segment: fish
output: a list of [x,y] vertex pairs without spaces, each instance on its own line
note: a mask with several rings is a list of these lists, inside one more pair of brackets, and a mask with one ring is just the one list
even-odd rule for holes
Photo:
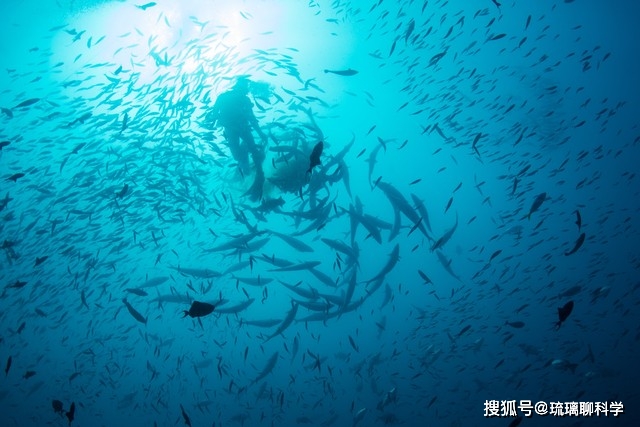
[[577,225],[579,233],[581,230],[582,221],[580,212],[577,210],[575,211],[576,215],[576,220],[575,224]]
[[273,279],[271,278],[265,278],[258,275],[258,277],[240,277],[233,275],[232,274],[232,278],[236,280],[237,282],[242,283],[253,286],[264,286],[270,283]]
[[298,310],[298,304],[292,301],[292,306],[289,312],[285,318],[281,323],[273,334],[266,338],[265,342],[270,340],[275,337],[279,335],[290,326],[293,321],[294,320]]
[[397,400],[397,391],[395,387],[392,388],[392,389],[387,392],[386,392],[384,397],[377,405],[377,409],[381,411],[384,411],[384,407],[390,403],[396,402]]
[[[446,51],[433,55],[429,62],[429,66],[434,66],[446,55],[447,51]],[[439,128],[435,128],[438,129],[439,131]]]
[[321,264],[321,261],[309,261],[291,265],[267,270],[270,272],[284,272],[293,271],[310,270],[317,266]]
[[122,123],[120,133],[124,132],[124,130],[126,130],[128,126],[128,114],[125,112],[124,114]]
[[290,236],[286,234],[279,233],[271,230],[271,234],[275,235],[281,239],[290,246],[300,252],[313,252],[314,250],[313,248],[301,241]]
[[569,256],[575,253],[583,244],[586,236],[585,233],[581,233],[581,235],[580,235],[575,243],[574,248],[569,251],[564,253],[565,256]]
[[477,147],[477,144],[481,137],[483,136],[482,133],[478,133],[474,139],[474,140],[472,144],[472,148],[476,153],[479,156],[477,157],[481,157],[479,151]]
[[456,230],[458,225],[458,217],[456,213],[456,221],[452,227],[448,230],[438,239],[434,242],[430,249],[432,251],[439,249],[445,245],[451,238]]
[[5,376],[7,376],[9,371],[11,367],[12,361],[12,356],[9,356],[6,363],[5,370]]
[[66,412],[66,416],[68,420],[69,426],[70,426],[75,416],[75,404],[73,401],[68,412]]
[[0,141],[0,151],[5,147],[9,145],[10,145],[10,141]]
[[581,292],[582,288],[581,286],[577,285],[576,285],[564,291],[557,296],[557,298],[561,298],[570,297],[576,295]]
[[352,337],[349,334],[348,339],[350,344],[353,349],[357,352],[359,352],[359,348]]
[[60,400],[53,400],[52,403],[52,405],[54,412],[60,414],[61,416],[64,415],[63,404]]
[[574,306],[574,301],[570,300],[563,306],[558,308],[558,315],[559,319],[555,326],[557,331],[565,320],[568,318],[572,311]]
[[404,36],[405,44],[407,44],[408,40],[413,32],[415,28],[415,20],[413,19],[411,19],[409,23],[406,31]]
[[352,427],[356,427],[357,424],[364,419],[364,417],[367,411],[367,409],[363,407],[357,412],[353,419],[352,426]]
[[500,34],[494,35],[494,36],[488,39],[488,41],[492,41],[501,39],[505,37],[507,35],[503,33]]
[[210,314],[215,310],[215,305],[209,303],[194,301],[188,311],[183,311],[183,318],[187,316],[187,315],[193,318],[198,317],[202,317]]
[[528,214],[527,217],[530,220],[531,215],[538,210],[543,203],[545,201],[547,196],[546,192],[543,192],[536,196]]
[[183,406],[180,403],[180,409],[186,425],[190,427],[192,425],[189,417],[185,411]]
[[124,298],[123,301],[127,309],[132,316],[139,322],[145,324],[147,323],[147,319],[141,315],[138,311],[129,304],[126,298]]
[[513,328],[519,329],[525,326],[525,323],[521,321],[517,321],[513,322],[505,321],[505,325],[509,326]]
[[332,70],[326,69],[325,68],[324,73],[330,73],[343,76],[352,76],[358,74],[358,71],[352,69],[342,70]]
[[572,363],[566,360],[562,359],[556,359],[552,361],[551,361],[550,365],[558,369],[565,370],[565,371],[569,370],[573,373],[575,373],[575,369],[578,367],[577,363]]
[[423,272],[420,270],[418,270],[418,273],[423,280],[424,280],[424,284],[426,284],[433,283],[431,279]]
[[29,99],[22,102],[13,107],[13,109],[16,109],[30,106],[40,101],[40,98],[31,98],[33,99]]
[[411,196],[415,206],[415,209],[419,212],[421,219],[423,219],[425,224],[427,228],[431,231],[431,227],[428,212],[422,200],[412,193]]
[[311,173],[313,168],[321,164],[320,159],[323,149],[323,141],[319,141],[314,147],[311,154],[310,155],[310,164],[309,168],[306,173],[309,174]]
[[148,293],[145,291],[141,289],[137,288],[126,288],[125,291],[133,294],[139,296],[148,296]]
[[220,314],[234,314],[239,312],[245,309],[251,305],[255,300],[254,298],[251,298],[244,301],[233,306],[228,306],[221,308],[217,308],[216,312]]
[[203,279],[207,279],[220,277],[222,273],[208,269],[189,268],[176,266],[170,266],[169,268],[173,269],[184,276],[190,276]]
[[39,265],[41,264],[48,259],[48,256],[45,256],[41,257],[36,257],[35,263],[34,267]]
[[287,283],[280,280],[279,282],[288,289],[293,292],[306,299],[311,300],[315,300],[318,298],[319,294],[317,290],[311,287],[307,288],[300,286],[299,285],[303,282],[301,281],[294,285],[287,284]]
[[421,224],[422,218],[420,218],[418,222],[414,224],[414,225],[410,230],[408,234],[408,236],[412,234]]
[[145,10],[152,7],[157,5],[157,3],[155,2],[151,2],[141,5],[135,5],[135,7],[141,9],[141,10]]
[[365,282],[369,283],[373,282],[379,279],[383,279],[395,266],[399,260],[399,244],[396,244],[393,249],[391,253],[389,254],[389,258],[386,264],[378,274]]
[[451,197],[448,202],[445,208],[444,213],[446,214],[449,209],[451,206],[454,199],[452,198],[454,197]]
[[18,182],[16,181],[26,175],[23,173],[17,173],[5,179],[8,181]]
[[466,325],[466,326],[462,328],[462,329],[456,336],[456,338],[458,338],[464,334],[466,332],[471,329],[471,325]]
[[124,185],[121,191],[117,194],[117,198],[123,198],[127,193],[129,189],[129,188],[128,184],[124,184]]
[[18,289],[23,287],[27,285],[28,282],[24,281],[16,280],[16,282],[12,284],[7,286],[9,288],[16,288]]
[[269,359],[265,365],[263,369],[258,375],[251,383],[251,385],[252,385],[260,381],[265,378],[268,374],[272,372],[273,368],[274,368],[278,358],[278,352],[276,351]]
[[454,272],[451,266],[452,262],[452,259],[448,259],[441,251],[436,251],[436,255],[437,255],[439,260],[443,267],[451,276],[455,278],[459,281],[461,281],[460,277]]

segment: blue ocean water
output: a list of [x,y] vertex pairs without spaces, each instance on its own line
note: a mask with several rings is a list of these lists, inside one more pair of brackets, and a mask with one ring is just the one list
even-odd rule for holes
[[[0,308],[0,426],[308,426],[638,425],[638,296],[640,285],[638,239],[640,133],[638,129],[638,3],[630,1],[320,1],[7,1],[2,3],[0,90]],[[255,129],[252,135],[265,155],[260,198],[247,195],[259,165],[242,172],[222,129],[209,120],[217,96],[233,88],[241,75],[251,81],[249,97],[264,140]],[[319,166],[310,162],[317,142],[323,142]],[[542,414],[526,415],[524,401],[531,401]]]

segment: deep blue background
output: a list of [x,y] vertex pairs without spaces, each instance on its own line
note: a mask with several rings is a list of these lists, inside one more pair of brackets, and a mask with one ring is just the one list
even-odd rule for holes
[[[520,425],[636,425],[638,421],[638,291],[640,283],[638,162],[640,158],[637,1],[573,1],[503,2],[500,10],[490,1],[458,1],[418,2],[160,1],[142,11],[142,2],[3,2],[0,47],[0,141],[10,142],[0,150],[0,199],[9,200],[0,213],[0,323],[0,363],[13,359],[6,377],[0,379],[0,425],[67,425],[51,406],[52,399],[76,403],[76,425],[182,425],[181,404],[194,425],[351,425],[358,410],[367,408],[360,425],[509,425],[510,419],[484,419],[485,400],[621,401],[626,412],[617,419],[531,417]],[[345,159],[351,194],[342,180],[319,191],[316,198],[333,205],[321,228],[282,213],[270,213],[260,222],[250,211],[255,204],[240,197],[251,181],[237,176],[232,161],[211,150],[212,141],[226,152],[221,131],[210,133],[203,118],[212,102],[241,73],[271,86],[274,96],[257,102],[256,113],[263,128],[284,146],[299,137],[310,147],[317,142],[304,109],[310,109],[325,139],[325,164],[353,140]],[[434,240],[460,222],[442,251],[459,280],[448,274],[426,237],[403,215],[400,235],[391,241],[385,228],[379,245],[360,225],[355,238],[360,253],[353,302],[366,298],[357,310],[323,321],[303,321],[314,313],[300,306],[293,324],[281,335],[265,340],[277,329],[246,325],[244,321],[285,318],[296,295],[279,283],[302,284],[341,300],[350,276],[344,254],[340,272],[335,253],[320,238],[351,242],[348,209],[359,198],[366,213],[392,225],[395,213],[381,189],[372,187],[377,178],[394,186],[411,203],[411,193],[425,201]],[[300,253],[272,235],[254,254],[206,251],[248,231],[232,215],[231,198],[257,228],[291,235],[310,227],[299,239],[315,250]],[[177,266],[222,271],[253,256],[257,261],[234,275],[275,279],[264,287],[238,284],[230,273],[211,280],[179,274]],[[215,313],[199,322],[180,316],[192,300],[239,303],[250,297],[256,300],[238,315]],[[272,272],[262,254],[295,262],[320,261],[318,269],[340,284],[332,289],[308,272]],[[269,186],[264,195],[285,198],[284,212],[309,211],[310,195],[284,194]],[[372,295],[366,282],[382,269],[396,243],[400,249],[398,263]],[[572,299],[574,312],[556,332],[557,308]],[[147,320],[146,326],[136,321],[122,303],[124,296]],[[273,372],[253,383],[274,353],[278,352]],[[398,399],[380,410],[375,407],[394,386]],[[548,195],[539,210],[526,219],[536,195]],[[575,254],[565,257],[582,231],[586,242]],[[157,279],[144,298],[125,289],[143,287]],[[576,364],[574,372],[552,366],[554,359]],[[352,68],[359,74],[347,77],[323,72]],[[367,160],[381,143],[372,172]],[[25,108],[14,107],[33,97],[40,100]],[[580,232],[575,223],[577,209],[583,218]],[[124,198],[116,197],[126,184],[130,190]],[[434,282],[423,284],[418,269]],[[121,132],[125,112],[129,127]],[[506,322],[525,322],[521,329]]]

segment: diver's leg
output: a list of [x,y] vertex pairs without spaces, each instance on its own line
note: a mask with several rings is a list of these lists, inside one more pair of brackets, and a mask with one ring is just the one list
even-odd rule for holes
[[263,185],[265,180],[263,168],[264,154],[257,146],[249,128],[242,134],[243,145],[245,145],[246,152],[250,152],[254,163],[255,173],[254,181],[250,189],[245,194],[249,196],[254,201],[259,201],[262,197]]
[[260,167],[261,169],[265,156],[262,147],[256,145],[255,140],[249,128],[241,136],[244,144],[245,144],[249,153],[251,153],[252,159],[256,168]]
[[238,164],[238,168],[243,176],[249,172],[247,163],[246,158],[246,150],[243,150],[240,144],[240,133],[234,130],[227,129],[225,132],[225,136],[229,148],[233,157]]

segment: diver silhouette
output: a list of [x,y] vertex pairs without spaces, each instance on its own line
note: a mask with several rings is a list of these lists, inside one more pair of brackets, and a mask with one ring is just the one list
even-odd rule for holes
[[267,141],[267,135],[261,130],[253,111],[253,104],[248,96],[251,82],[247,77],[239,77],[232,89],[219,95],[209,116],[214,127],[218,124],[224,128],[224,136],[232,155],[237,162],[239,170],[242,176],[248,175],[251,171],[248,155],[251,154],[255,169],[255,176],[253,184],[245,194],[254,201],[261,200],[264,181],[263,161],[265,157],[264,152],[264,147],[257,145],[252,134],[252,127],[260,136],[264,145]]

